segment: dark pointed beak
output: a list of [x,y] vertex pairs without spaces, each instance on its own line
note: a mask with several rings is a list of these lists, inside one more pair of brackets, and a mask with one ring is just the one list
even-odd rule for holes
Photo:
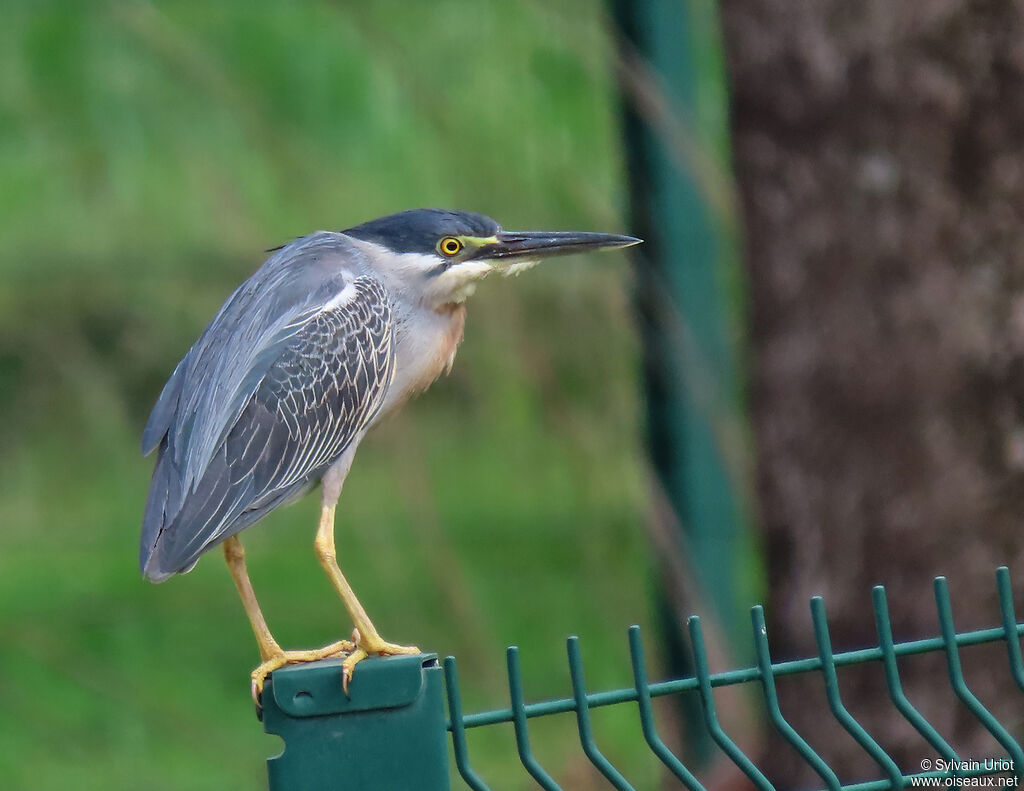
[[641,239],[629,236],[603,233],[567,231],[553,232],[548,231],[528,232],[504,231],[497,234],[497,242],[484,244],[471,258],[492,262],[498,267],[555,256],[594,251],[622,248],[642,243]]

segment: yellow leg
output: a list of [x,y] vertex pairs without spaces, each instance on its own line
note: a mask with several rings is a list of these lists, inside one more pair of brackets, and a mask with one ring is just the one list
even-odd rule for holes
[[296,651],[284,651],[270,632],[260,608],[247,573],[244,549],[238,537],[233,535],[222,543],[225,560],[237,588],[257,641],[262,662],[252,673],[252,695],[258,706],[266,675],[287,664],[314,661],[343,653],[351,654],[356,646],[350,641],[342,640],[319,649]]
[[334,533],[335,506],[324,503],[322,507],[320,521],[314,545],[319,561],[342,600],[355,627],[354,638],[356,642],[355,648],[342,663],[343,687],[346,693],[356,664],[371,654],[388,655],[421,653],[417,647],[399,645],[387,642],[382,639],[337,564]]

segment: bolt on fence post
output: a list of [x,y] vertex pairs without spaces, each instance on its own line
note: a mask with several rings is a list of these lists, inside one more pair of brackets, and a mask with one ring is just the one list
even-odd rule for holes
[[371,787],[376,791],[450,791],[443,675],[435,654],[368,658],[357,666],[347,695],[342,691],[341,659],[330,659],[278,669],[268,680],[262,696],[264,730],[284,739],[284,751],[268,760],[269,791],[304,791],[308,789],[358,789]]

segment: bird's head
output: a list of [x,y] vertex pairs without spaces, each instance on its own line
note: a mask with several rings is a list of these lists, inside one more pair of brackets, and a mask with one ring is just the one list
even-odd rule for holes
[[462,302],[473,293],[477,282],[492,272],[512,275],[531,267],[543,258],[582,252],[626,247],[642,241],[633,237],[613,234],[567,231],[504,231],[493,219],[476,213],[433,209],[417,209],[386,216],[343,231],[360,244],[376,274],[408,298],[435,309]]

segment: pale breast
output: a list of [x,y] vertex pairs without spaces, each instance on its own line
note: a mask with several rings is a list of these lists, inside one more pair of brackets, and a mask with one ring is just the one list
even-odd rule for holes
[[442,311],[424,311],[396,324],[396,356],[394,377],[379,414],[385,414],[401,405],[412,396],[426,389],[442,374],[450,370],[458,347],[463,337],[465,318],[465,306],[460,304],[448,306]]

